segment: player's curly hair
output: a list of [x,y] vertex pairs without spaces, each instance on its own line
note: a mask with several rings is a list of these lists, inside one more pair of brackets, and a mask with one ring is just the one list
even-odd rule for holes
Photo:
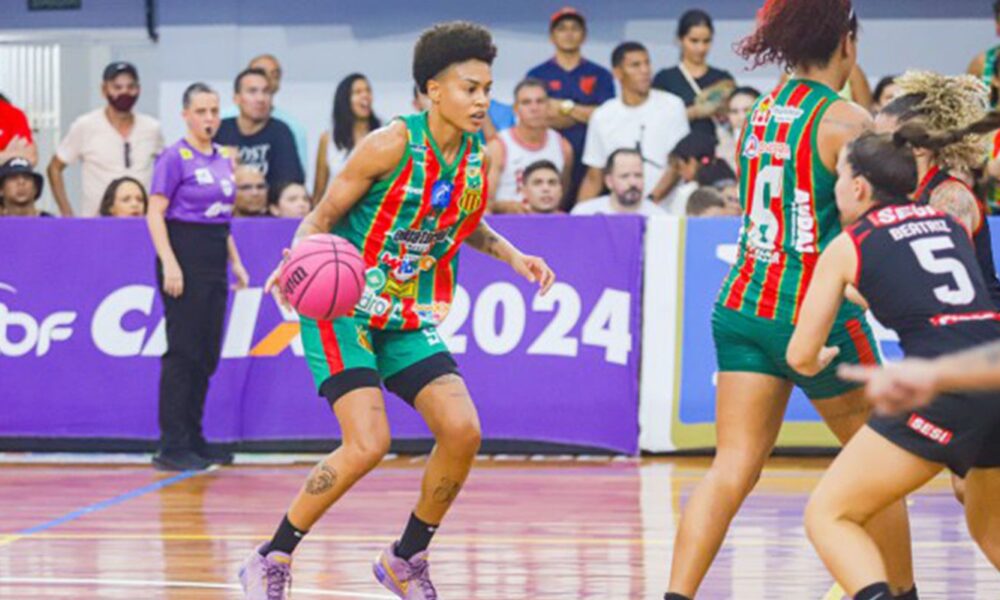
[[[947,76],[928,71],[911,70],[894,80],[902,94],[882,109],[883,114],[895,117],[901,125],[917,120],[926,128],[935,131],[952,131],[963,130],[984,118],[988,111],[988,88],[978,79],[969,75]],[[985,138],[981,133],[966,131],[963,135],[935,149],[937,162],[950,169],[971,168],[978,167],[986,156]]]
[[751,62],[751,69],[773,62],[787,69],[812,66],[821,67],[826,66],[846,35],[857,35],[858,22],[850,0],[767,0],[762,8],[758,11],[756,28],[753,33],[736,44],[734,48],[739,55]]
[[491,65],[496,57],[497,50],[490,33],[485,27],[467,21],[455,21],[435,25],[422,33],[415,46],[413,58],[413,76],[419,90],[423,93],[427,93],[427,82],[452,65],[470,60],[479,60]]

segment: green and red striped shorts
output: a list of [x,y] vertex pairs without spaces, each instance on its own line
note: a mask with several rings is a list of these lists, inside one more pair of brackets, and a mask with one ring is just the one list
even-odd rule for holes
[[835,373],[839,364],[881,364],[882,360],[877,342],[864,316],[840,318],[836,321],[826,345],[840,347],[840,353],[830,365],[816,376],[806,377],[794,371],[785,360],[787,347],[794,331],[793,325],[742,313],[717,304],[713,312],[712,325],[719,372],[749,372],[769,375],[791,381],[805,392],[812,401],[821,400],[841,395],[855,389],[859,385],[839,379]]
[[437,354],[450,352],[435,328],[431,327],[415,330],[386,330],[370,329],[366,319],[351,316],[338,318],[332,321],[318,321],[300,316],[302,341],[306,359],[318,390],[328,378],[351,369],[373,369],[383,381],[411,366]]

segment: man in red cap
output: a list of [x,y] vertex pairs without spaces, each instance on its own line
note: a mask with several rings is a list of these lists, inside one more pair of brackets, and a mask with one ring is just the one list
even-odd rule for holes
[[587,34],[585,17],[573,7],[564,7],[553,14],[550,19],[550,38],[556,50],[555,56],[530,70],[526,76],[545,81],[550,101],[548,114],[550,126],[558,130],[570,143],[573,148],[574,161],[571,184],[566,196],[569,202],[565,207],[568,211],[577,195],[577,189],[585,171],[581,161],[588,123],[591,113],[601,104],[615,95],[613,78],[609,70],[583,57],[580,51]]

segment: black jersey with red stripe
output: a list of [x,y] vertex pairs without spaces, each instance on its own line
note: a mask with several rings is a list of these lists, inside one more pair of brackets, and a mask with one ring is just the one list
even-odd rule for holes
[[857,250],[858,268],[855,284],[877,319],[884,325],[896,331],[906,355],[929,357],[960,350],[1000,338],[1000,316],[992,302],[967,231],[957,220],[930,206],[918,204],[876,207],[846,230]]
[[987,217],[988,212],[985,205],[970,187],[966,183],[935,166],[930,169],[917,188],[916,201],[922,204],[929,204],[934,190],[942,184],[951,181],[961,184],[965,187],[975,196],[980,218],[978,228],[972,232],[972,240],[977,260],[986,284],[988,292],[995,308],[1000,309],[1000,279],[997,275],[993,254],[991,229]]

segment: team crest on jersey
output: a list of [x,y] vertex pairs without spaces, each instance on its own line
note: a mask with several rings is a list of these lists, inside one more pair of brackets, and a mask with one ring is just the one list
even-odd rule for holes
[[579,85],[580,91],[589,96],[594,92],[596,86],[597,80],[597,76],[586,76],[580,78]]
[[469,188],[464,191],[459,201],[459,207],[464,211],[471,213],[479,209],[482,203],[482,194],[481,189],[477,188]]

